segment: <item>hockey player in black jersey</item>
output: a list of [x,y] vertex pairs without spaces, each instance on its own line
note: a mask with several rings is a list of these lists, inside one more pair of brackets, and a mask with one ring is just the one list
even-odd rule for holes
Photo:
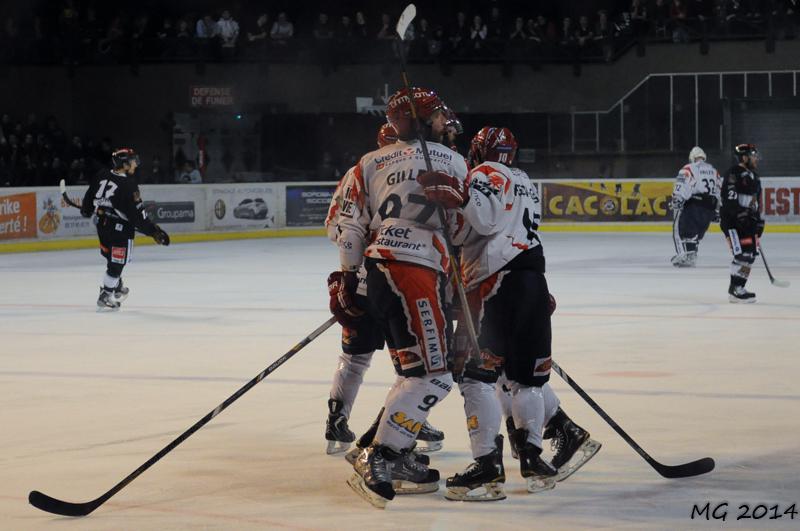
[[94,217],[99,239],[101,254],[108,262],[97,304],[99,310],[118,310],[122,302],[128,297],[129,289],[123,285],[121,276],[124,267],[130,260],[134,237],[137,230],[145,235],[150,236],[160,245],[169,245],[170,239],[166,232],[148,218],[141,199],[138,185],[133,176],[139,164],[139,157],[132,149],[122,148],[113,152],[112,159],[113,169],[101,171],[87,191],[81,203],[81,214],[85,217]]
[[722,198],[722,205],[720,213],[720,227],[727,240],[733,254],[733,259],[730,270],[729,301],[733,303],[756,303],[756,295],[746,290],[745,286],[757,254],[758,240],[764,229],[764,221],[759,211],[759,202],[761,191],[761,182],[756,172],[759,156],[755,144],[740,144],[735,147],[735,154],[739,162],[729,170],[723,182],[721,194]]

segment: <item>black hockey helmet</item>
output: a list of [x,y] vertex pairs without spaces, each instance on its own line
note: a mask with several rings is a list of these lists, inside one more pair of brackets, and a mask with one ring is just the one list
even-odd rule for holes
[[735,146],[734,151],[737,160],[742,161],[744,156],[757,159],[759,158],[759,154],[755,144],[749,144],[739,144]]
[[140,160],[138,155],[133,149],[129,148],[119,148],[112,153],[112,164],[114,168],[121,168],[126,164],[134,161],[138,165],[140,164]]

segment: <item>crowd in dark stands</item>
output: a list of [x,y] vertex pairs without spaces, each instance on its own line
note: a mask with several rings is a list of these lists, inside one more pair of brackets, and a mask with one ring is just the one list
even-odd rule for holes
[[7,113],[2,113],[0,117],[0,186],[46,186],[58,185],[60,179],[65,179],[69,184],[84,183],[101,168],[108,166],[111,156],[112,146],[110,138],[94,139],[77,135],[69,136],[59,125],[56,119],[52,115],[42,119],[34,113],[28,114],[24,120],[17,120]]
[[[171,2],[172,8],[160,5],[146,10],[131,2],[121,2],[124,8],[112,9],[106,4],[90,1],[62,0],[58,9],[0,9],[0,63],[63,63],[71,65],[151,61],[215,60],[288,61],[316,59],[326,68],[335,68],[337,62],[357,62],[381,60],[394,45],[394,24],[404,3],[381,5],[385,12],[366,2],[361,9],[346,1],[336,7],[324,2],[307,2],[283,9],[267,10],[265,4],[237,1],[232,7],[221,5],[201,11],[204,2]],[[487,0],[480,2],[437,2],[439,9],[423,5],[405,37],[412,61],[531,61],[591,58],[611,60],[618,46],[640,39],[686,41],[703,37],[756,36],[771,33],[778,37],[795,38],[800,22],[800,0],[620,0],[564,2],[522,2]]]

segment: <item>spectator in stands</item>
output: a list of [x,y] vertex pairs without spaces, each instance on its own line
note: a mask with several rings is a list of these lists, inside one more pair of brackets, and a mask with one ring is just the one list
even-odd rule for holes
[[381,18],[381,27],[376,36],[377,39],[382,40],[390,40],[394,39],[395,30],[392,26],[390,16],[386,13],[382,13]]
[[15,64],[21,62],[23,57],[22,52],[22,43],[16,21],[13,17],[7,17],[3,26],[2,36],[0,34],[0,62]]
[[240,30],[238,22],[232,18],[230,11],[226,9],[222,13],[221,18],[218,20],[217,25],[221,41],[221,49],[223,58],[232,59],[236,54],[236,48]]
[[784,23],[785,37],[787,39],[793,39],[797,36],[798,28],[800,25],[800,0],[784,0],[784,6],[783,4],[784,13],[782,17]]
[[672,40],[676,43],[689,43],[688,18],[687,8],[683,0],[673,0],[670,12],[670,17],[672,29]]
[[196,167],[194,161],[188,160],[183,163],[183,164],[177,180],[178,183],[185,184],[202,184],[202,174]]
[[335,31],[335,37],[340,61],[351,62],[355,51],[355,38],[356,40],[355,29],[351,17],[347,15],[343,15]]
[[670,16],[670,5],[667,0],[655,0],[652,10],[653,30],[656,37],[667,37],[667,29]]
[[357,39],[366,39],[371,37],[363,11],[356,12],[354,34]]
[[416,58],[427,58],[427,48],[428,42],[433,35],[433,33],[428,21],[427,18],[419,18],[419,26],[416,32],[415,39],[412,44],[411,53],[411,57]]
[[499,57],[502,53],[506,39],[506,32],[505,23],[501,15],[499,7],[495,6],[491,8],[489,20],[486,24],[487,30],[486,46],[488,54],[494,57]]
[[[521,17],[516,17],[514,25],[508,37],[508,41],[525,41],[529,38],[525,28],[525,20]],[[532,18],[529,22],[533,23]]]
[[[96,45],[104,36],[104,30],[102,24],[98,19],[96,10],[92,7],[88,7],[86,11],[86,15],[80,29],[81,35],[81,57],[91,62],[95,59]],[[41,32],[41,21],[39,18],[38,23],[39,28],[38,31]],[[38,49],[35,53],[42,53]],[[35,21],[35,26],[37,25],[37,21]]]
[[641,40],[644,39],[649,29],[648,10],[646,5],[640,0],[632,0],[631,5],[629,10],[632,30],[637,39]]
[[595,34],[589,23],[589,18],[585,15],[581,15],[579,19],[579,24],[575,31],[576,44],[580,58],[582,58],[593,52],[594,38]]
[[466,13],[459,11],[456,16],[456,22],[449,32],[449,36],[452,50],[456,56],[465,56],[469,48],[470,34],[470,26],[467,24]]
[[170,17],[166,17],[162,20],[162,24],[160,29],[156,31],[156,38],[158,41],[158,52],[160,56],[170,58],[175,55],[175,50],[176,30]]
[[174,52],[176,57],[183,58],[191,56],[194,52],[190,26],[189,22],[184,18],[180,18],[177,23]]
[[336,51],[332,45],[334,37],[334,30],[327,14],[323,12],[320,12],[316,23],[313,30],[313,36],[315,40],[315,48],[316,54],[324,75],[328,75],[331,71],[336,68]]
[[63,54],[63,60],[64,64],[72,65],[77,64],[80,50],[80,23],[78,10],[75,7],[73,0],[65,0],[58,18],[58,34],[60,42],[60,50]]
[[261,13],[251,25],[246,34],[248,50],[248,54],[252,57],[262,60],[267,59],[267,39],[269,35],[268,16],[266,13]]
[[598,11],[598,20],[595,31],[594,39],[602,54],[603,58],[606,62],[610,62],[613,58],[613,29],[609,21],[608,14],[605,10]]
[[289,40],[294,36],[294,25],[288,18],[285,12],[280,12],[270,31],[270,37],[277,45],[287,45]]
[[486,41],[488,33],[488,28],[479,15],[474,15],[470,30],[470,54],[475,57],[484,57],[486,54]]

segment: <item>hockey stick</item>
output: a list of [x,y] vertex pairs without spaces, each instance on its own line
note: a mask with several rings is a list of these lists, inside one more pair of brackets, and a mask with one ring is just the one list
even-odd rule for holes
[[335,317],[331,317],[324,323],[298,343],[283,355],[214,409],[125,478],[104,494],[96,499],[88,502],[78,503],[72,503],[56,499],[35,490],[30,492],[28,500],[30,504],[41,510],[56,514],[67,516],[85,516],[89,514],[130,483],[145,471],[215,417],[244,394],[270,374],[335,323]]
[[61,178],[60,183],[60,189],[62,198],[66,204],[75,208],[81,209],[81,206],[76,204],[70,199],[66,192],[65,180]]
[[784,288],[790,286],[790,281],[777,279],[773,275],[769,267],[762,248],[759,241],[759,254],[761,255],[764,265],[769,277],[771,284],[775,286]]
[[[405,8],[399,18],[396,27],[396,31],[399,39],[398,54],[400,62],[402,79],[409,99],[412,116],[415,126],[417,138],[420,144],[427,171],[433,171],[432,163],[414,101],[414,97],[408,77],[403,42],[406,30],[416,16],[416,6],[412,3]],[[472,318],[461,273],[460,262],[455,253],[453,244],[449,234],[445,210],[438,204],[437,211],[450,261],[454,274],[457,291],[467,325],[468,334],[472,348],[471,355],[475,357],[480,356],[480,348],[478,343],[476,330]]]
[[711,472],[715,466],[714,460],[709,457],[678,465],[665,465],[655,460],[618,425],[561,367],[553,360],[552,365],[553,370],[581,396],[639,455],[662,476],[669,479],[691,477]]

